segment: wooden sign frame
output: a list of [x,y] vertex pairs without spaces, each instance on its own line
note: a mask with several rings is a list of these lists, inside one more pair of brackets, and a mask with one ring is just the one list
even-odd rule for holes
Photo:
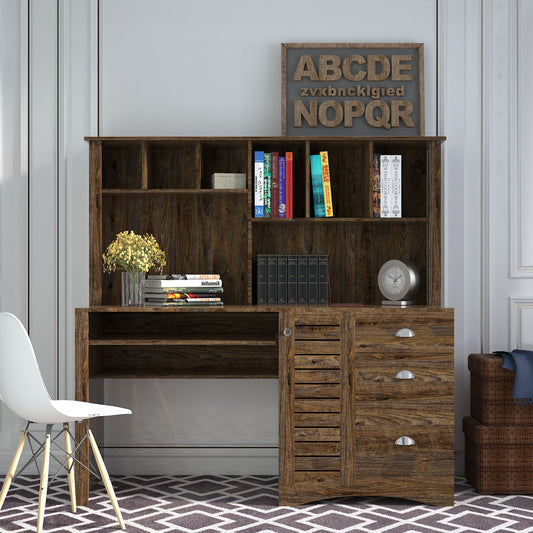
[[425,131],[424,66],[423,43],[418,43],[282,43],[281,48],[282,103],[281,107],[282,135],[315,136],[341,135],[362,136],[423,136]]

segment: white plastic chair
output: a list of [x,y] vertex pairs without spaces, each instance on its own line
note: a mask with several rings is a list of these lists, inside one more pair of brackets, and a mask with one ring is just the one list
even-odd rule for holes
[[[45,504],[47,492],[50,450],[52,444],[58,446],[66,455],[66,459],[59,468],[59,472],[64,467],[68,473],[72,512],[76,512],[76,503],[74,469],[74,462],[81,464],[75,457],[83,442],[77,443],[73,452],[71,445],[71,438],[75,441],[69,429],[69,422],[80,422],[95,417],[131,414],[131,410],[118,407],[84,402],[63,400],[55,401],[51,399],[45,386],[29,336],[20,320],[12,314],[4,312],[0,314],[0,399],[15,413],[27,421],[2,487],[0,494],[0,511],[13,479],[43,452],[38,509],[37,532],[42,532]],[[126,528],[103,460],[91,430],[87,426],[87,435],[103,482],[121,527]],[[31,423],[46,424],[45,440],[41,443],[29,430]],[[15,474],[27,438],[33,453],[27,463]],[[63,428],[57,436],[51,438],[53,424],[62,424]],[[57,442],[61,434],[64,434],[64,448]],[[38,449],[33,450],[32,441],[38,443]]]

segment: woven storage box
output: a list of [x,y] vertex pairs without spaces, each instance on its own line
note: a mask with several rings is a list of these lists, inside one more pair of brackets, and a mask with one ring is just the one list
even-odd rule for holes
[[492,354],[470,354],[468,360],[468,367],[470,371],[470,383],[471,415],[484,425],[509,426],[533,426],[533,405],[524,406],[516,405],[512,398],[515,376],[515,372],[501,368],[503,357]]
[[463,422],[463,430],[465,434],[465,471],[466,477],[472,486],[481,494],[533,494],[533,428],[521,427],[489,426],[481,424],[471,417],[464,417]]

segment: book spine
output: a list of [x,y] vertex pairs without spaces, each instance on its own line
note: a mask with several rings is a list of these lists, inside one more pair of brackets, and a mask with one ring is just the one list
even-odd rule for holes
[[187,290],[202,287],[221,287],[223,281],[215,279],[209,279],[207,280],[145,280],[145,288],[149,288],[153,287],[158,288],[167,288]]
[[177,299],[163,300],[155,298],[146,298],[146,302],[160,302],[175,303],[177,304],[185,302],[193,302],[197,303],[210,302],[220,302],[222,301],[220,297],[184,297]]
[[393,155],[391,163],[391,210],[393,218],[402,218],[402,171],[401,166],[402,160],[401,155]]
[[319,291],[318,282],[318,254],[308,254],[308,301],[309,305],[318,305],[318,289]]
[[324,198],[322,180],[322,173],[321,168],[320,155],[310,155],[312,187],[313,193],[314,213],[317,218],[325,217],[325,213]]
[[271,218],[279,218],[279,152],[272,152],[271,155]]
[[267,254],[267,304],[272,305],[276,305],[278,296],[277,295],[277,254]]
[[[191,299],[198,298],[207,298],[205,297],[214,298],[210,296],[205,295],[209,293],[179,292],[174,292],[170,293],[145,293],[145,299],[148,300],[154,301],[162,300],[166,301]],[[220,300],[220,297],[215,297],[219,300]]]
[[373,161],[372,200],[372,212],[374,218],[380,218],[381,214],[380,200],[381,194],[380,162],[380,154],[373,154]]
[[318,305],[329,305],[329,288],[328,265],[328,254],[319,254],[318,261]]
[[297,259],[297,305],[308,305],[308,254],[298,254]]
[[145,294],[166,294],[189,293],[197,293],[201,294],[210,293],[223,293],[224,291],[222,287],[195,287],[194,289],[190,290],[184,288],[168,287],[145,287]]
[[257,274],[256,278],[257,286],[257,305],[266,305],[267,301],[267,259],[266,254],[257,254]]
[[297,283],[298,275],[297,254],[287,254],[287,305],[297,305],[298,301],[297,296]]
[[266,153],[265,151],[264,156],[264,217],[271,217],[271,153]]
[[146,279],[151,280],[181,280],[186,279],[190,280],[213,279],[219,279],[221,278],[220,274],[187,274],[183,275],[175,274],[174,275],[170,274],[165,275],[165,274],[160,275],[152,274],[146,275]]
[[401,165],[401,155],[380,155],[380,162],[381,190],[381,217],[386,218],[399,218],[402,216],[401,201],[402,180]]
[[293,152],[286,152],[286,214],[286,218],[293,218]]
[[277,281],[278,285],[277,290],[277,301],[278,305],[287,305],[288,300],[287,295],[287,254],[278,254],[277,269]]
[[333,210],[332,197],[330,177],[330,171],[328,153],[327,151],[321,151],[320,154],[321,165],[322,179],[324,199],[325,211],[325,217],[333,217]]
[[286,218],[286,162],[284,156],[280,156],[279,159],[279,200],[278,204],[279,208],[278,210],[279,218]]
[[254,217],[264,217],[264,151],[255,151],[254,160]]

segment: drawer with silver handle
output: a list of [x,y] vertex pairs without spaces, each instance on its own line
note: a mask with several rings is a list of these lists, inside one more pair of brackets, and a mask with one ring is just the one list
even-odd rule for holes
[[356,398],[360,400],[381,399],[411,398],[416,400],[422,397],[434,397],[453,396],[454,386],[454,370],[452,360],[410,359],[384,359],[368,357],[357,357],[355,363],[355,381],[354,385]]
[[454,330],[453,319],[453,313],[442,311],[434,311],[425,313],[394,310],[372,310],[357,313],[354,334],[355,349],[359,352],[378,352],[415,353],[431,351],[438,351],[442,353],[453,353]]

